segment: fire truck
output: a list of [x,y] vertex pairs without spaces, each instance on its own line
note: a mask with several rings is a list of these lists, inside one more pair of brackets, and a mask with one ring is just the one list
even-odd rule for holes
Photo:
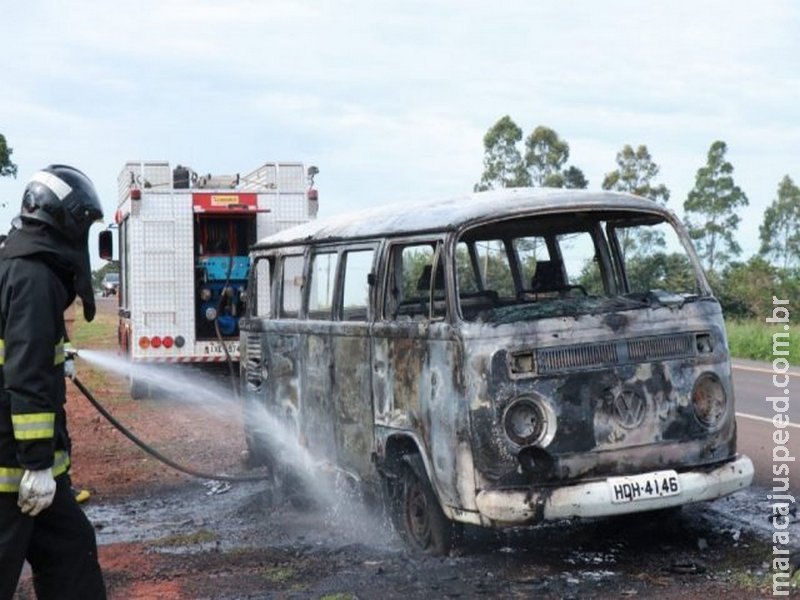
[[[260,238],[315,218],[317,213],[317,194],[313,179],[319,169],[296,162],[266,163],[246,175],[203,175],[184,165],[170,166],[169,162],[126,162],[119,175],[119,202],[112,226],[100,233],[100,256],[114,259],[113,247],[117,245],[120,274],[117,296],[119,305],[118,339],[121,351],[133,362],[194,363],[212,363],[239,359],[239,319],[247,301],[248,249]],[[131,395],[135,398],[145,397],[151,393],[147,382],[131,377]]]

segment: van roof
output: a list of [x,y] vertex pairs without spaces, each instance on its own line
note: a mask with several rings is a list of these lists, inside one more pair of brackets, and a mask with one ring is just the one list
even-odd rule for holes
[[435,232],[455,230],[470,224],[498,218],[540,213],[544,214],[565,210],[598,210],[619,209],[649,212],[668,216],[670,212],[654,201],[629,194],[605,191],[570,190],[543,188],[510,188],[476,193],[440,200],[394,204],[313,221],[286,229],[261,239],[254,245],[254,249],[264,249],[279,246],[303,245],[312,242],[331,242],[344,239],[352,240],[403,235],[413,233]]

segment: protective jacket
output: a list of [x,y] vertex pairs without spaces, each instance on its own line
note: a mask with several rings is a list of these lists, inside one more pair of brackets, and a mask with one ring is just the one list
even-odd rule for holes
[[64,474],[69,468],[70,441],[67,429],[65,409],[66,395],[64,372],[64,350],[65,328],[63,313],[75,297],[73,272],[56,235],[44,226],[26,225],[11,232],[0,252],[0,492],[18,492],[23,471],[52,468],[54,477]]

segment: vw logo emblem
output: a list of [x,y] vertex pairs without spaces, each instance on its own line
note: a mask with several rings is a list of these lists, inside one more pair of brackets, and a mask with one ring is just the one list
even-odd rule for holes
[[631,390],[624,390],[614,399],[613,406],[613,412],[620,424],[624,427],[629,429],[637,427],[643,422],[646,412],[646,402],[640,395]]

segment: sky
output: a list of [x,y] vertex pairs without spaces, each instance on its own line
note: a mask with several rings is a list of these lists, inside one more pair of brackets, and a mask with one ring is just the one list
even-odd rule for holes
[[670,207],[678,215],[714,140],[726,142],[735,181],[749,198],[737,235],[745,259],[758,250],[758,229],[784,175],[800,182],[800,3],[789,0],[678,0],[654,2],[627,0],[511,0],[496,3],[472,0],[136,0],[93,0],[5,2],[0,15],[3,60],[0,69],[0,126],[18,166],[18,178],[0,178],[0,229],[6,229],[18,210],[26,179],[47,163],[67,163],[84,170],[96,184],[109,222],[117,204],[117,176],[127,160],[154,160],[186,165],[203,174],[244,174],[269,161],[297,161],[316,166],[321,218],[384,204],[456,196],[471,191],[483,172],[483,134],[507,114],[529,135],[538,124],[552,128],[570,145],[569,163],[583,170],[591,189],[600,190],[604,175],[616,168],[615,157],[624,145],[646,145],[661,171],[655,181],[671,189]]

